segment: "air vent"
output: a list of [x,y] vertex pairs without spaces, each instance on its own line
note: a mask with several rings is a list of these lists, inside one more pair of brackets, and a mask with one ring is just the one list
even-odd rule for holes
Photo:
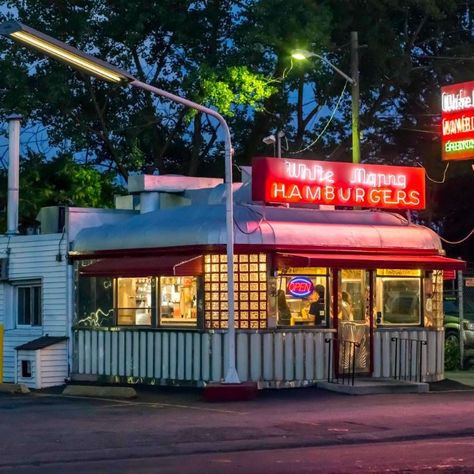
[[0,258],[0,281],[3,281],[8,280],[8,258]]

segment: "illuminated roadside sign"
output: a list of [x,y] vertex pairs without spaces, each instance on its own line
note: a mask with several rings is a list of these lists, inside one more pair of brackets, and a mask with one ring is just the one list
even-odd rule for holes
[[266,203],[291,203],[404,209],[425,209],[425,173],[423,168],[358,164],[335,162],[322,162],[310,160],[296,160],[292,159],[257,157],[252,162],[252,197],[254,201],[262,201]]
[[441,115],[442,123],[442,160],[459,160],[474,159],[474,81],[451,85],[441,88],[441,101],[442,111]]
[[291,294],[292,296],[302,298],[308,297],[314,290],[314,285],[310,278],[300,276],[299,277],[295,277],[290,280],[287,285],[287,292]]
[[456,270],[443,270],[443,278],[445,281],[448,280],[455,280],[457,276],[456,274]]

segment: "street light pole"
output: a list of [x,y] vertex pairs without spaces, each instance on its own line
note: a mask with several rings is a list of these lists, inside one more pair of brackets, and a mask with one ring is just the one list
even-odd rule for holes
[[358,47],[359,49],[358,40],[358,32],[351,32],[351,74],[353,81],[351,86],[352,102],[352,163],[360,163],[360,140],[359,117],[359,68]]
[[360,163],[359,129],[359,87],[358,58],[358,36],[357,32],[351,32],[351,77],[346,74],[324,57],[318,54],[304,50],[299,49],[294,51],[291,56],[295,59],[300,60],[307,59],[311,57],[316,57],[330,67],[352,85],[352,163]]
[[163,90],[137,80],[128,83],[134,87],[148,91],[156,95],[164,97],[170,100],[212,116],[217,119],[222,126],[224,131],[225,147],[225,175],[226,197],[226,224],[227,242],[226,246],[227,254],[228,306],[228,353],[227,370],[224,381],[226,383],[240,383],[236,368],[236,361],[234,303],[234,273],[233,269],[234,253],[233,201],[232,182],[232,150],[230,130],[224,118],[217,112],[201,105]]
[[230,130],[224,118],[216,111],[176,95],[137,80],[133,75],[110,64],[18,22],[5,22],[0,25],[0,35],[6,36],[26,46],[67,64],[85,73],[109,82],[121,85],[129,85],[152,93],[209,115],[217,119],[222,126],[224,132],[225,150],[225,177],[226,199],[225,205],[227,269],[228,287],[227,295],[228,301],[228,351],[227,368],[224,380],[225,383],[240,383],[236,368],[234,302],[234,237],[233,214],[232,171],[232,148]]

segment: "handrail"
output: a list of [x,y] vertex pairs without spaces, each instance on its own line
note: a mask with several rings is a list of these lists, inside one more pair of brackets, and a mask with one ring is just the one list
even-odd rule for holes
[[427,340],[420,340],[407,337],[392,337],[391,341],[395,343],[395,354],[393,368],[391,372],[396,380],[400,380],[422,382],[423,352],[422,346],[427,346]]
[[[355,370],[356,352],[360,347],[360,342],[349,340],[340,340],[337,338],[326,338],[325,342],[329,344],[328,357],[328,365],[327,369],[328,377],[328,383],[347,384],[354,385],[355,379]],[[335,370],[333,360],[335,352],[333,348],[336,344],[339,349],[339,360],[342,361],[342,371]]]

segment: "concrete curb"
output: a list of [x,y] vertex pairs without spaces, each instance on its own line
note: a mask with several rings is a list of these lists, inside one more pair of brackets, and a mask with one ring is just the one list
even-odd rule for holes
[[63,395],[87,397],[104,398],[129,399],[136,398],[137,394],[134,388],[128,387],[110,386],[67,385],[62,393]]
[[373,381],[363,381],[359,380],[353,385],[348,385],[325,382],[318,382],[317,385],[318,388],[334,392],[350,395],[365,395],[388,394],[425,393],[429,393],[429,384],[403,381],[405,382],[389,380],[373,379]]
[[30,393],[30,391],[26,385],[24,384],[2,383],[0,383],[0,393],[8,393],[13,394],[15,393],[26,394]]

